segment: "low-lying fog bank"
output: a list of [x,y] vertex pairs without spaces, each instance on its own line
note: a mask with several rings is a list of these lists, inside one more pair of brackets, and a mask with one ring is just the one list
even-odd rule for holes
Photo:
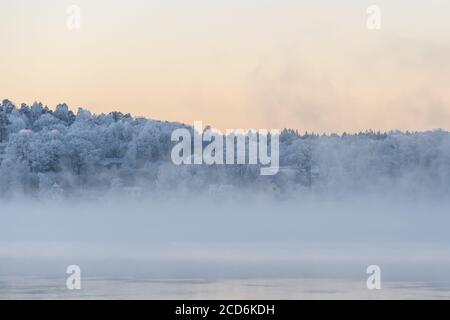
[[383,278],[395,281],[450,280],[450,235],[448,228],[450,221],[450,202],[442,199],[424,199],[384,197],[351,197],[331,198],[309,197],[284,199],[242,195],[231,197],[183,197],[125,198],[111,196],[88,200],[36,200],[14,199],[0,204],[0,276],[40,275],[57,276],[64,275],[66,266],[74,264],[79,265],[86,276],[105,277],[203,278],[263,278],[314,277],[329,278],[336,277],[365,278],[367,265],[377,264],[383,269]]

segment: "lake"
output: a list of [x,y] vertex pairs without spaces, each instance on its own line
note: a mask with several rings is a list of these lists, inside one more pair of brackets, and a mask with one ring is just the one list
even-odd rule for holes
[[118,279],[98,278],[87,278],[82,280],[82,290],[67,290],[64,277],[1,277],[0,282],[0,299],[173,299],[177,300],[190,299],[331,299],[450,299],[450,282],[383,282],[381,290],[368,290],[364,281],[345,279],[237,279],[215,280],[189,279],[149,279],[127,278]]

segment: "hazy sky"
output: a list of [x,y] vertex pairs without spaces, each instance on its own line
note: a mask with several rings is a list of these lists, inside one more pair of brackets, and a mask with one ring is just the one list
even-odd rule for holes
[[[8,98],[17,103],[39,100],[51,107],[65,101],[73,108],[83,106],[98,113],[116,110],[163,120],[176,120],[188,123],[199,120],[220,128],[271,128],[294,127],[302,131],[337,132],[367,129],[411,129],[420,130],[438,128],[450,129],[450,0],[335,0],[297,1],[283,0],[57,0],[0,0],[0,98]],[[376,2],[382,10],[381,30],[368,30],[366,8]],[[66,8],[73,3],[81,8],[81,30],[68,30]]]

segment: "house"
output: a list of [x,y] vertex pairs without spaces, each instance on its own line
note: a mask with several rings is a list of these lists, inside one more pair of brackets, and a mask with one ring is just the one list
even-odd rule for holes
[[143,194],[143,189],[140,187],[124,187],[123,189],[124,193],[126,196],[131,198],[136,199],[142,198]]
[[123,158],[105,158],[99,162],[100,165],[106,168],[110,169],[114,167],[119,170],[122,166],[124,162]]

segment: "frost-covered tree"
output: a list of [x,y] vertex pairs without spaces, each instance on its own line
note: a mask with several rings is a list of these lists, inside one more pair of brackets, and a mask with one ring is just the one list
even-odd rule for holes
[[0,143],[7,141],[9,132],[8,127],[11,123],[6,113],[3,109],[0,109]]

